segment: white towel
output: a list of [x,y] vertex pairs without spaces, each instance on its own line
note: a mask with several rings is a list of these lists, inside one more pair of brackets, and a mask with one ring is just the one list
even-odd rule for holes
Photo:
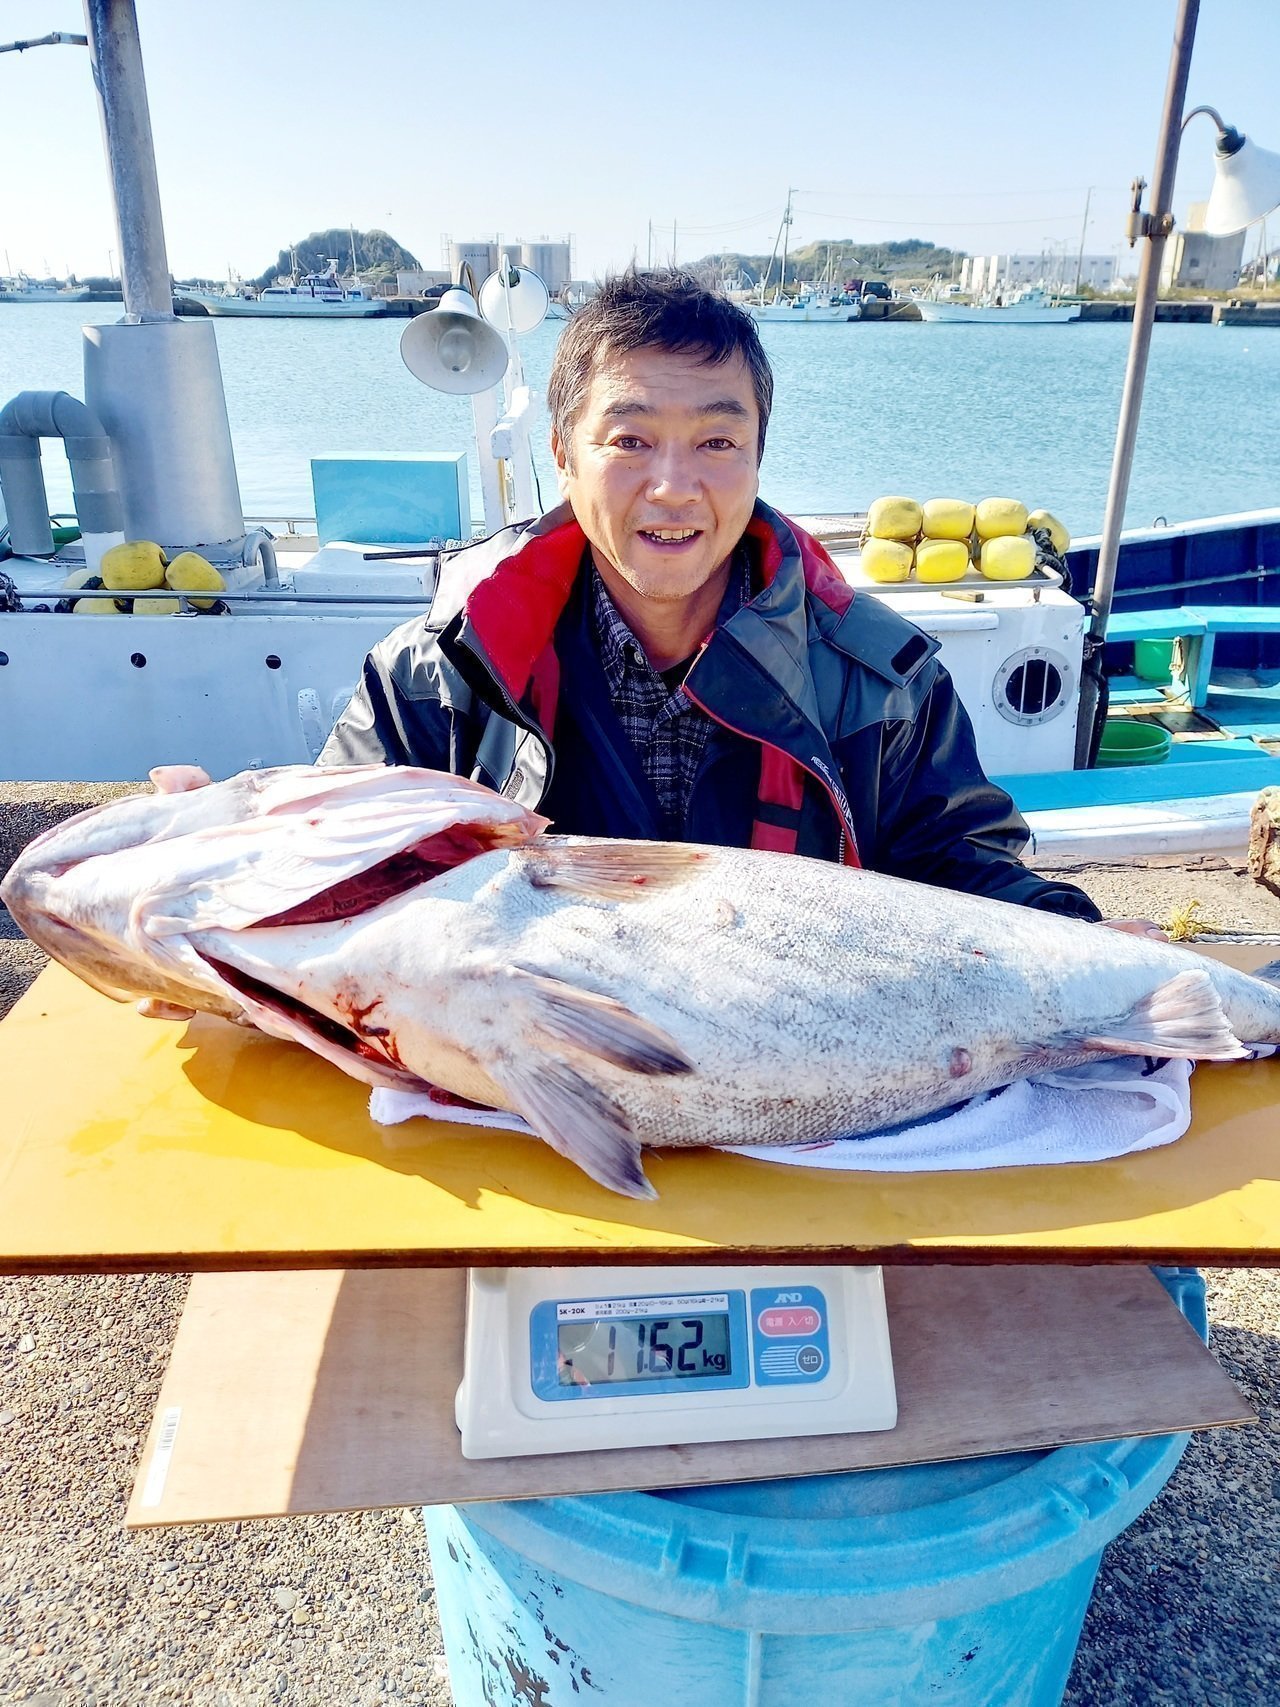
[[[882,1172],[947,1171],[1050,1163],[1099,1161],[1168,1144],[1184,1134],[1190,1122],[1190,1062],[1171,1059],[1149,1073],[1137,1058],[1116,1057],[1063,1072],[1044,1074],[974,1098],[909,1125],[869,1135],[794,1146],[735,1146],[725,1152],[791,1166]],[[532,1129],[517,1115],[458,1106],[426,1094],[378,1088],[371,1093],[370,1114],[378,1124],[394,1125],[416,1116],[530,1133]]]

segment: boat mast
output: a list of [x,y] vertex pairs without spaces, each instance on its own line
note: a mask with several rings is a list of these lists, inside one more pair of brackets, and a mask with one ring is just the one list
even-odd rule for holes
[[782,255],[780,285],[775,297],[775,302],[781,301],[784,295],[788,254],[789,230],[792,219],[792,198],[794,191],[789,187],[787,195],[787,200],[782,222]]

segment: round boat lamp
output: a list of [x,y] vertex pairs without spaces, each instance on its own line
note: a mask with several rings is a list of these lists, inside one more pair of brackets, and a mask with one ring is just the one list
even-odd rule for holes
[[401,357],[414,377],[435,390],[456,395],[476,394],[492,388],[502,380],[510,357],[504,338],[482,318],[472,295],[464,289],[454,288],[444,292],[437,307],[411,319],[400,339]]
[[1207,205],[1203,225],[1205,233],[1217,236],[1233,234],[1267,215],[1280,204],[1280,155],[1261,148],[1230,126],[1220,131],[1215,152],[1215,179]]
[[479,308],[485,319],[502,331],[510,330],[519,336],[531,332],[545,319],[550,299],[549,289],[539,275],[524,267],[517,268],[508,264],[486,278],[478,294]]

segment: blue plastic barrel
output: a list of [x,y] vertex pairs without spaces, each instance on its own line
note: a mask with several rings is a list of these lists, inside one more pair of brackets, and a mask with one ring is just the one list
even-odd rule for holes
[[[1189,1436],[1180,1434],[876,1471],[653,1492],[428,1508],[425,1514],[454,1702],[463,1707],[774,1707],[813,1701],[834,1707],[1053,1707],[1062,1697],[1103,1548],[1151,1503],[1178,1463]],[[1156,1271],[1202,1338],[1207,1335],[1203,1280],[1194,1269]]]

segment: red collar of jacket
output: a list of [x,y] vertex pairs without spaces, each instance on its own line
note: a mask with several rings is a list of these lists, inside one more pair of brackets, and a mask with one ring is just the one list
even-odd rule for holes
[[[515,705],[554,672],[551,641],[580,570],[587,539],[568,506],[564,504],[518,532],[511,530],[458,554],[445,566],[432,610],[433,627],[459,613],[493,673]],[[756,543],[756,567],[761,592],[770,587],[788,559],[797,560],[807,590],[835,615],[843,616],[855,596],[820,543],[782,515],[757,500],[745,536]]]

